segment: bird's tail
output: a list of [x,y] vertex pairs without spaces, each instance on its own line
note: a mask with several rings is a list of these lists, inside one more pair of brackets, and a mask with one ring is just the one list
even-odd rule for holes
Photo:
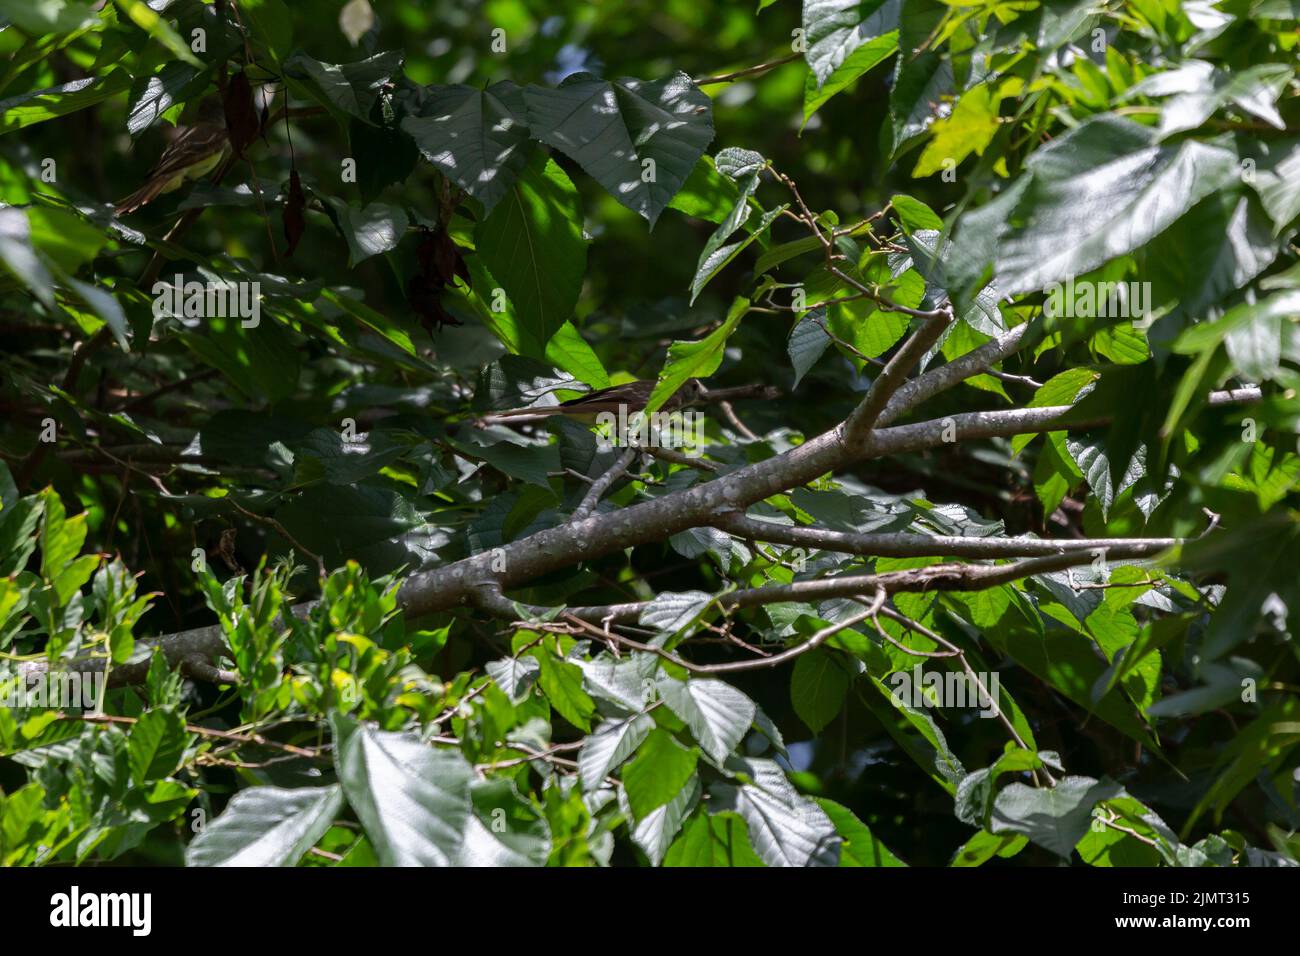
[[488,413],[476,419],[476,424],[492,424],[503,421],[524,422],[542,420],[556,414],[563,414],[558,410],[558,406],[545,406],[540,408],[522,408]]
[[145,183],[142,187],[118,202],[115,207],[116,215],[121,216],[135,211],[152,201],[161,194],[167,181],[162,177],[156,177]]

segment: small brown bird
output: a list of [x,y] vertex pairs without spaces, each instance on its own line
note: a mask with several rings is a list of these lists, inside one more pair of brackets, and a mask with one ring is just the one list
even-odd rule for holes
[[[550,406],[536,406],[491,413],[477,420],[482,424],[490,424],[502,421],[515,422],[537,421],[555,415],[579,418],[587,418],[606,412],[618,415],[622,409],[625,415],[631,415],[644,410],[657,383],[652,380],[640,380],[593,391],[574,399]],[[706,400],[710,394],[698,379],[687,380],[662,406],[662,411],[674,411]]]
[[214,169],[230,151],[231,145],[225,124],[223,108],[219,99],[211,98],[200,104],[197,120],[178,135],[167,147],[150,172],[143,186],[116,204],[115,211],[119,216],[134,212],[159,196],[177,189],[187,180],[197,179]]
[[[490,413],[476,421],[481,425],[503,422],[524,422],[541,420],[554,415],[561,415],[590,422],[601,413],[632,415],[644,411],[657,382],[650,380],[639,380],[590,392],[575,399],[549,406],[535,406]],[[661,411],[670,412],[702,403],[721,403],[737,399],[752,399],[771,400],[781,397],[782,391],[774,386],[756,385],[709,389],[697,379],[690,378],[662,404]]]

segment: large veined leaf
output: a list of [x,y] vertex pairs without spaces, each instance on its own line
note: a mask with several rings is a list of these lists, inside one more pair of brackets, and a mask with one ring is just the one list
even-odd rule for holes
[[814,735],[820,733],[842,709],[845,695],[850,682],[848,673],[834,655],[819,649],[798,658],[792,672],[790,692],[793,705],[796,712]]
[[809,120],[821,106],[838,93],[843,91],[876,66],[898,51],[898,31],[892,30],[862,44],[847,57],[823,83],[818,83],[816,74],[810,71],[805,82],[802,127],[806,127]]
[[1254,183],[1266,210],[1273,221],[1275,234],[1280,235],[1300,214],[1300,137],[1286,140],[1260,143],[1260,148],[1267,151],[1266,156],[1259,161],[1254,178]]
[[1001,290],[1014,293],[1041,289],[1049,283],[1083,274],[1116,257],[1138,249],[1176,221],[1202,199],[1240,178],[1237,156],[1225,147],[1189,140],[1176,145],[1156,143],[1154,131],[1124,119],[1105,114],[1087,121],[1035,154],[1028,164],[1030,175],[997,242],[995,281]]
[[1288,289],[1255,301],[1238,304],[1213,322],[1195,325],[1186,329],[1173,344],[1173,350],[1181,354],[1196,355],[1216,348],[1223,342],[1235,366],[1244,374],[1258,380],[1270,379],[1277,373],[1281,357],[1284,324],[1295,322],[1300,315],[1300,290]]
[[586,265],[587,244],[582,234],[580,209],[575,187],[556,163],[538,151],[487,218],[474,231],[478,253],[494,278],[502,284],[518,323],[525,354],[540,353],[551,338],[569,320],[580,293]]
[[697,750],[682,746],[667,732],[661,729],[653,729],[637,750],[636,756],[623,769],[621,776],[629,804],[636,819],[641,820],[652,811],[668,804],[684,790],[695,773],[699,755]]
[[188,866],[232,866],[265,867],[291,866],[316,843],[331,825],[343,803],[342,789],[336,785],[290,789],[269,786],[252,787],[236,794],[222,813],[199,833],[186,848],[185,859]]
[[542,866],[547,862],[551,848],[551,832],[546,820],[541,813],[522,798],[509,779],[476,780],[471,786],[473,813],[469,818],[456,866],[496,867]]
[[849,810],[836,802],[825,798],[818,798],[816,802],[831,820],[841,839],[839,866],[844,867],[900,867],[906,865]]
[[160,68],[155,74],[142,76],[134,83],[130,96],[130,107],[127,123],[128,130],[134,137],[163,118],[168,111],[182,103],[191,95],[200,91],[207,81],[207,74],[186,63],[173,61]]
[[652,718],[645,714],[636,714],[626,718],[605,721],[584,739],[578,758],[580,776],[585,790],[592,791],[602,786],[605,778],[625,760],[634,753],[655,726]]
[[1259,624],[1266,603],[1279,599],[1293,616],[1300,605],[1300,585],[1294,572],[1300,559],[1300,527],[1287,513],[1276,511],[1229,531],[1194,540],[1184,547],[1182,557],[1185,566],[1198,571],[1226,573],[1228,586],[1210,622],[1201,653],[1206,660],[1219,658],[1253,636]]
[[703,750],[717,762],[722,762],[741,740],[754,722],[757,706],[745,694],[721,680],[693,678],[684,682],[665,677],[657,682],[659,692],[668,708],[686,723]]
[[928,50],[912,58],[900,57],[890,92],[890,112],[894,154],[910,140],[922,133],[938,118],[946,114],[950,109],[944,99],[955,91],[951,61]]
[[132,727],[129,737],[128,758],[132,781],[138,786],[142,786],[148,781],[169,775],[175,769],[181,758],[189,737],[182,717],[174,711],[149,710]]
[[[1242,288],[1276,259],[1279,249],[1268,220],[1248,194],[1235,190],[1224,190],[1207,197],[1145,247],[1142,257],[1141,277],[1151,282],[1151,300],[1146,306],[1153,309],[1172,306],[1170,317],[1202,318],[1208,309]],[[1166,339],[1165,327],[1182,325],[1161,320],[1153,334]]]
[[805,0],[802,15],[806,59],[816,79],[818,89],[824,86],[837,70],[848,61],[859,48],[877,38],[897,30],[903,4],[901,0]]
[[649,812],[638,819],[632,833],[633,839],[656,866],[661,863],[680,829],[683,821],[698,804],[702,789],[697,775],[692,775],[687,784],[667,803]]
[[524,91],[531,134],[574,159],[618,201],[647,219],[652,225],[689,176],[714,135],[710,100],[682,72],[658,81],[627,79],[606,82],[585,74],[572,75],[556,89],[528,86]]
[[666,591],[657,595],[643,610],[639,619],[639,623],[668,635],[674,635],[691,624],[713,603],[713,595],[703,591],[674,592]]
[[831,341],[830,337],[825,327],[826,316],[824,306],[802,316],[793,328],[787,341],[787,348],[795,373],[794,385],[796,388],[802,379],[824,353]]
[[1018,782],[1008,785],[996,797],[989,828],[994,833],[1014,832],[1022,834],[1034,842],[1068,860],[1077,842],[1088,832],[1092,811],[1097,803],[1120,796],[1124,791],[1119,784],[1076,776],[1062,778],[1053,788],[1034,788]]
[[1238,72],[1228,72],[1216,68],[1207,61],[1189,60],[1174,70],[1153,75],[1126,91],[1126,98],[1138,95],[1169,96],[1161,111],[1160,136],[1166,138],[1176,133],[1199,127],[1219,109],[1230,103],[1247,113],[1279,129],[1285,129],[1286,125],[1274,103],[1295,72],[1291,67],[1278,63],[1257,65]]
[[750,844],[747,828],[743,819],[735,812],[709,813],[702,807],[689,815],[682,828],[680,837],[673,842],[664,858],[664,865],[671,867],[697,867],[708,866],[731,867],[757,867],[765,864],[756,854]]
[[1121,479],[1116,484],[1113,480],[1112,470],[1104,441],[1098,438],[1084,436],[1079,438],[1071,437],[1066,439],[1066,449],[1088,482],[1093,494],[1097,496],[1104,518],[1107,514],[1115,498],[1125,490],[1138,482],[1146,473],[1145,452],[1132,456]]
[[380,90],[401,67],[402,55],[395,51],[386,51],[361,61],[344,64],[325,63],[298,51],[283,62],[286,74],[306,94],[314,98],[342,123],[346,126],[347,117],[352,117],[367,123],[371,122],[371,112]]
[[742,785],[718,784],[710,789],[715,802],[711,809],[737,812],[745,821],[753,848],[768,866],[836,866],[839,862],[841,838],[824,810],[814,802],[798,794],[776,762],[758,759],[742,760],[738,758],[728,762],[728,769],[742,774],[750,780]]
[[373,202],[361,207],[333,196],[324,196],[326,211],[347,243],[349,254],[349,265],[355,265],[368,258],[391,250],[398,245],[410,224],[408,215],[402,207],[382,202]]
[[436,749],[412,734],[381,731],[337,713],[332,716],[336,749],[334,765],[347,800],[356,812],[381,862],[387,866],[449,866],[458,860],[472,811],[470,786],[474,771],[458,752]]
[[0,101],[0,134],[5,133],[61,116],[95,105],[128,89],[132,81],[131,75],[123,69],[113,69],[104,74],[78,79],[52,87],[35,90],[13,96]]
[[427,87],[418,103],[419,113],[402,118],[401,126],[415,141],[424,157],[460,187],[482,203],[489,214],[527,164],[528,127],[522,89],[506,80],[482,89],[464,85]]
[[753,229],[737,241],[722,245],[718,238],[719,232],[715,233],[706,244],[697,266],[697,271],[692,281],[690,302],[692,306],[706,284],[747,247],[768,230],[772,224],[788,207],[783,205],[765,213]]
[[949,114],[934,121],[931,127],[933,137],[919,157],[912,173],[913,177],[926,177],[945,169],[953,169],[972,154],[981,156],[992,141],[1000,127],[999,113],[1000,99],[989,84],[981,84],[966,91]]

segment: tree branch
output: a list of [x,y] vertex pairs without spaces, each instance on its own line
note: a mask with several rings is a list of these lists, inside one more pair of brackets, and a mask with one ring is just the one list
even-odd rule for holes
[[832,531],[816,527],[781,524],[752,517],[737,511],[716,516],[712,522],[713,526],[738,536],[779,544],[867,556],[894,557],[947,556],[965,558],[1031,557],[1080,552],[1104,551],[1108,558],[1123,559],[1149,557],[1180,544],[1181,538],[1050,539],[959,536],[935,536],[913,533],[853,533]]

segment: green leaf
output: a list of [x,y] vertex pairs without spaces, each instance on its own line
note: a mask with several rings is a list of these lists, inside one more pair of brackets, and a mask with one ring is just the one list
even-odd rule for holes
[[207,81],[207,73],[200,73],[198,68],[187,63],[173,61],[165,65],[152,75],[147,74],[140,76],[132,86],[127,124],[128,131],[134,137],[161,120],[167,112],[201,90]]
[[242,15],[247,18],[247,26],[253,37],[262,44],[276,61],[288,64],[285,58],[293,46],[293,22],[289,7],[284,0],[240,0],[239,7]]
[[131,85],[132,77],[126,70],[118,68],[101,75],[82,78],[55,86],[22,93],[0,101],[0,135],[96,105],[127,90]]
[[1200,319],[1226,298],[1232,296],[1273,263],[1280,251],[1269,222],[1259,206],[1239,190],[1228,188],[1203,199],[1176,223],[1149,243],[1141,256],[1141,276],[1151,282],[1149,310],[1173,306],[1167,317],[1162,317],[1155,332],[1163,335],[1165,324],[1172,318]]
[[821,357],[832,340],[823,325],[826,311],[823,306],[801,317],[791,331],[787,344],[787,349],[795,372],[794,385],[796,388],[804,376]]
[[[179,36],[169,23],[142,0],[114,0],[117,6],[127,18],[165,48],[171,56],[184,63],[197,68],[203,66],[202,62],[195,56],[188,43]],[[250,6],[255,9],[262,0],[255,0]]]
[[657,682],[658,691],[668,708],[687,724],[702,749],[716,762],[721,763],[741,741],[753,723],[757,712],[756,705],[744,694],[721,680],[693,678],[683,682],[664,677]]
[[9,270],[40,301],[49,308],[54,308],[53,281],[52,276],[32,245],[31,224],[23,210],[11,207],[0,208],[0,259]]
[[583,73],[570,76],[555,90],[530,85],[524,89],[531,135],[567,154],[597,180],[615,199],[653,224],[676,192],[682,187],[714,135],[710,100],[682,72],[657,82],[628,79],[607,82]]
[[[699,261],[691,286],[691,297],[690,302],[692,306],[706,284],[741,253],[746,248],[769,229],[771,225],[788,207],[783,205],[765,213],[754,228],[738,241],[722,246],[719,237],[726,224],[725,222],[706,244]],[[746,217],[749,209],[746,205]]]
[[721,363],[726,342],[750,307],[749,299],[737,298],[733,303],[723,323],[706,337],[695,341],[675,341],[669,348],[665,362],[645,410],[646,414],[653,413],[690,378],[705,378],[715,372]]
[[345,127],[349,116],[367,123],[372,123],[372,111],[381,89],[401,67],[402,56],[399,52],[387,51],[358,62],[343,64],[324,63],[298,51],[283,62],[286,74],[306,94],[322,105]]
[[817,798],[816,802],[829,817],[842,841],[840,851],[839,866],[844,867],[901,867],[906,865],[849,810],[836,802],[825,798]]
[[636,714],[626,718],[605,721],[583,740],[578,759],[580,776],[584,790],[593,791],[604,785],[605,778],[632,755],[655,727],[654,720],[645,714]]
[[374,202],[361,207],[336,197],[321,195],[331,219],[345,240],[349,250],[349,266],[353,267],[369,257],[395,249],[411,224],[404,208],[383,202]]
[[841,840],[828,814],[813,801],[799,795],[775,762],[757,759],[742,760],[737,758],[729,762],[728,768],[745,776],[750,781],[740,786],[721,784],[711,787],[712,809],[737,812],[745,820],[752,846],[768,866],[838,866]]
[[1165,103],[1161,112],[1160,135],[1162,139],[1200,126],[1216,112],[1230,103],[1245,112],[1279,129],[1286,129],[1286,124],[1274,105],[1294,74],[1292,67],[1278,63],[1259,64],[1237,72],[1222,71],[1203,60],[1189,60],[1173,71],[1155,74],[1126,92],[1126,96],[1174,94]]
[[698,804],[702,790],[698,775],[693,775],[687,783],[673,798],[663,805],[652,810],[636,821],[632,834],[633,840],[646,854],[653,865],[658,866],[663,862],[684,820]]
[[637,749],[636,755],[623,770],[621,777],[634,817],[640,821],[652,811],[669,803],[683,791],[694,774],[698,760],[697,753],[692,749],[681,746],[666,730],[655,728]]
[[177,337],[205,363],[220,370],[245,396],[254,401],[278,401],[296,390],[300,364],[300,355],[288,333],[275,321],[263,316],[259,326],[244,328],[241,319],[212,317],[204,321],[195,332],[181,333]]
[[700,809],[689,817],[682,829],[681,835],[671,846],[663,861],[666,867],[761,867],[764,863],[755,853],[750,844],[744,821],[735,813],[711,814]]
[[[1093,369],[1080,367],[1068,369],[1052,377],[1039,388],[1027,406],[1033,408],[1073,405],[1085,388],[1097,380],[1101,375]],[[1037,436],[1031,435],[1017,435],[1012,441],[1012,453],[1017,454]]]
[[943,220],[928,206],[911,196],[904,194],[894,194],[890,199],[890,204],[904,230],[909,234],[926,230],[941,232],[944,227]]
[[898,31],[892,30],[864,43],[852,52],[823,82],[819,82],[816,72],[810,72],[806,79],[804,93],[802,130],[818,109],[838,93],[849,87],[865,74],[898,51]]
[[343,791],[357,815],[383,866],[450,866],[459,858],[472,811],[470,787],[474,772],[459,752],[431,747],[414,734],[381,731],[336,712],[330,715],[335,739],[335,769]]
[[1215,321],[1192,326],[1186,329],[1173,344],[1173,351],[1187,355],[1196,355],[1212,351],[1221,343],[1225,344],[1229,356],[1241,374],[1259,380],[1272,378],[1278,372],[1281,355],[1283,323],[1296,321],[1300,314],[1300,290],[1285,290],[1254,302],[1243,303],[1229,310]]
[[1012,857],[1029,843],[1026,837],[1009,833],[995,835],[982,830],[971,837],[953,857],[950,866],[957,867],[974,867],[982,865],[994,856]]
[[294,865],[327,831],[343,805],[343,792],[338,784],[328,786],[287,789],[271,786],[250,787],[235,794],[221,814],[199,832],[185,849],[186,866],[224,866],[281,867]]
[[860,47],[892,32],[896,34],[903,5],[902,0],[805,0],[802,13],[803,36],[806,46],[805,57],[815,78],[818,90],[828,83],[839,69],[847,64]]
[[128,739],[128,755],[131,777],[137,787],[143,787],[146,782],[169,776],[177,767],[188,741],[183,718],[175,711],[151,710],[143,714],[132,727]]
[[1286,511],[1275,511],[1228,530],[1193,540],[1182,549],[1181,564],[1189,570],[1227,574],[1228,587],[1209,623],[1201,654],[1207,660],[1217,659],[1254,635],[1266,600],[1275,593],[1287,608],[1300,607],[1300,591],[1294,571],[1300,558],[1300,527]]
[[576,664],[559,659],[554,653],[541,649],[535,653],[540,665],[538,685],[553,707],[570,723],[586,732],[590,732],[590,718],[595,712],[595,703],[583,688],[583,672]]
[[477,250],[487,268],[507,293],[522,337],[530,342],[520,350],[539,352],[572,315],[581,289],[586,266],[587,244],[582,234],[581,215],[576,188],[556,163],[538,151],[488,217],[474,230]]
[[1300,136],[1286,140],[1273,142],[1262,141],[1258,144],[1260,148],[1267,151],[1265,157],[1259,161],[1254,178],[1254,186],[1259,195],[1264,207],[1274,224],[1274,235],[1279,236],[1300,214]]
[[953,169],[971,154],[982,156],[1000,128],[999,115],[1000,100],[988,85],[982,84],[965,91],[950,114],[935,121],[930,128],[933,137],[921,154],[912,172],[913,178],[926,177],[945,169]]
[[540,811],[522,798],[511,781],[507,779],[475,780],[471,787],[471,798],[473,808],[456,866],[499,867],[544,866],[550,855],[552,846],[551,829]]
[[424,157],[452,181],[482,203],[489,214],[528,165],[529,134],[523,91],[515,84],[505,80],[483,90],[464,85],[426,87],[408,109],[413,111],[401,120],[401,127],[413,138]]
[[794,709],[815,737],[841,712],[850,680],[849,675],[834,654],[818,649],[798,657],[792,672],[790,693]]
[[96,23],[98,18],[92,6],[74,0],[46,0],[40,3],[29,0],[0,0],[0,15],[34,39],[49,34],[64,34],[73,32]]
[[717,223],[723,222],[734,210],[739,194],[739,188],[734,180],[718,171],[712,158],[706,155],[700,158],[683,186],[670,200],[669,207],[701,220]]
[[892,152],[895,156],[902,146],[915,137],[925,132],[942,113],[944,99],[954,94],[953,68],[948,57],[927,50],[914,57],[900,57],[890,95],[890,116],[893,141]]
[[641,612],[638,623],[670,636],[677,634],[695,622],[713,602],[713,595],[703,591],[671,592],[665,591],[657,594]]
[[83,512],[70,518],[66,518],[66,512],[59,496],[51,491],[44,493],[45,500],[44,519],[41,532],[41,577],[52,582],[79,553],[87,535],[87,513]]
[[[1042,289],[1049,283],[1080,275],[1143,246],[1189,211],[1197,202],[1240,179],[1236,154],[1220,146],[1189,140],[1174,145],[1156,143],[1154,131],[1127,120],[1105,114],[1088,120],[1035,153],[1027,163],[1030,174],[1006,226],[997,238],[995,282],[1000,291],[1014,293]],[[985,234],[985,244],[995,238]]]
[[1116,497],[1135,484],[1146,475],[1146,455],[1144,449],[1133,456],[1129,462],[1121,479],[1117,483],[1113,480],[1112,469],[1105,441],[1099,438],[1083,437],[1067,437],[1065,444],[1069,454],[1087,481],[1092,492],[1097,497],[1104,519]]
[[1075,846],[1088,831],[1092,811],[1097,803],[1120,796],[1124,789],[1116,783],[1077,776],[1062,778],[1053,788],[1031,787],[1021,783],[1012,783],[1000,791],[995,801],[990,826],[992,833],[1019,833],[1065,859],[1069,859]]

